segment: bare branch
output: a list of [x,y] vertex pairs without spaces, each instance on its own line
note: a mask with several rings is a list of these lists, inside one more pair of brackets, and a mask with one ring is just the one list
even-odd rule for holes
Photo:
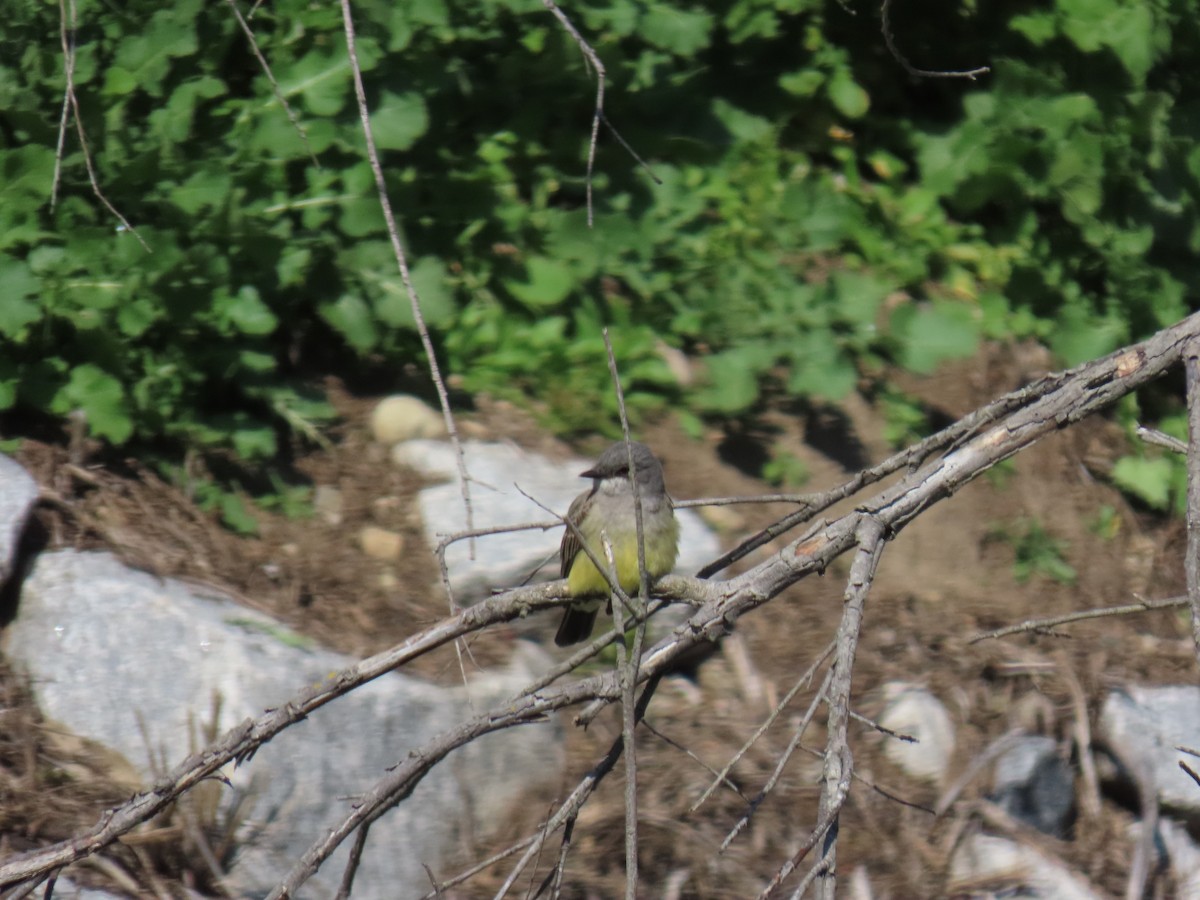
[[837,818],[849,787],[853,763],[848,741],[849,708],[853,668],[867,599],[883,550],[886,534],[883,524],[877,518],[864,516],[856,529],[857,550],[848,580],[842,619],[838,634],[829,697],[828,735],[819,814],[822,821],[831,820],[830,828],[822,840],[824,846],[818,866],[823,867],[817,884],[819,897],[835,900]]
[[247,21],[242,15],[236,4],[236,0],[226,0],[234,14],[241,28],[251,47],[253,53],[272,87],[274,94],[301,140],[307,153],[315,166],[321,168],[319,161],[309,145],[306,131],[293,111],[275,78],[268,62],[262,53],[254,34]]
[[[812,573],[823,571],[841,554],[878,533],[892,536],[927,508],[947,498],[999,462],[1139,388],[1180,361],[1186,344],[1200,334],[1200,314],[1196,314],[1140,343],[1064,373],[1043,379],[1014,400],[1012,395],[997,402],[1016,405],[1002,417],[995,403],[966,418],[955,433],[962,439],[955,447],[862,501],[846,516],[820,524],[751,570],[721,583],[668,575],[655,584],[656,595],[668,599],[689,599],[699,604],[688,620],[646,652],[637,676],[640,682],[667,672],[682,654],[721,637],[740,617],[764,605],[790,585]],[[385,652],[356,663],[318,685],[305,687],[283,706],[234,727],[213,744],[188,757],[146,791],[104,814],[92,828],[66,841],[10,857],[0,864],[0,888],[34,880],[105,847],[228,763],[248,758],[280,731],[344,693],[471,631],[567,603],[564,581],[518,589],[463,610]],[[293,893],[350,833],[409,795],[425,774],[454,748],[480,735],[539,720],[552,711],[592,700],[607,704],[621,700],[620,678],[611,672],[539,692],[503,705],[432,738],[392,769],[337,826],[307,851],[280,889]],[[865,590],[863,551],[856,559],[848,594],[853,598]],[[823,814],[836,806],[841,784],[827,778]],[[849,772],[849,758],[831,764],[826,764]],[[984,430],[977,427],[984,418],[992,425]]]
[[968,639],[968,645],[987,640],[1024,632],[1042,633],[1055,626],[1072,622],[1104,617],[1128,615],[1154,610],[1173,608],[1188,605],[1189,601],[1187,595],[1158,600],[1143,600],[1138,603],[1112,607],[1098,608],[1050,617],[1029,620],[1018,624],[975,635]]
[[[370,123],[369,110],[356,48],[356,35],[349,0],[341,0],[344,29],[368,160],[373,173],[384,219],[403,284],[409,299],[414,320],[437,392],[446,427],[456,452],[460,487],[466,511],[467,530],[472,530],[474,526],[468,474],[463,450],[450,404],[448,393],[422,311],[418,294],[412,281],[409,267],[387,191],[387,186]],[[455,605],[449,581],[444,578],[444,586],[450,599],[450,610],[454,613]]]
[[65,84],[56,148],[50,204],[51,211],[55,210],[61,177],[61,170],[65,144],[65,135],[71,109],[71,100],[74,94],[74,74],[76,62],[75,39],[77,12],[75,0],[59,0],[60,16],[60,36],[63,52]]
[[1185,568],[1188,598],[1191,612],[1192,632],[1198,659],[1200,659],[1200,341],[1194,338],[1187,343],[1184,352],[1188,405],[1187,496],[1187,549],[1185,559]]
[[909,74],[916,77],[943,78],[965,78],[973,81],[979,76],[989,73],[991,67],[983,66],[967,70],[949,71],[927,70],[915,68],[900,51],[895,42],[890,23],[890,12],[891,0],[883,0],[881,7],[881,17],[882,33],[887,47],[892,56],[905,70]]
[[1156,445],[1180,454],[1186,454],[1188,450],[1188,444],[1174,437],[1163,432],[1140,425],[1136,429],[1137,436],[1143,439],[1146,443]]
[[716,779],[688,809],[688,814],[692,814],[709,798],[720,782],[724,781],[733,767],[773,724],[799,691],[810,685],[813,677],[820,665],[831,655],[835,648],[835,642],[831,641],[805,672],[801,675],[783,698],[778,703],[767,718],[718,773]]
[[[636,900],[638,875],[637,772],[635,732],[637,721],[634,710],[635,692],[646,630],[645,619],[650,587],[650,577],[647,570],[642,499],[634,460],[627,412],[622,385],[609,333],[606,327],[602,332],[610,374],[616,395],[626,450],[629,482],[633,489],[635,528],[639,577],[639,590],[631,611],[634,617],[641,620],[635,631],[633,643],[626,658],[624,635],[626,631],[623,611],[614,603],[615,626],[623,639],[617,643],[618,660],[622,675],[622,727],[625,746],[625,804],[626,900]],[[613,571],[618,567],[610,560]]]
[[606,82],[606,70],[597,53],[581,35],[570,20],[552,0],[543,0],[544,5],[552,14],[576,43],[596,73],[597,89],[588,154],[586,176],[586,202],[588,228],[593,227],[594,221],[593,186],[593,175],[599,125],[603,115],[604,94]]
[[804,734],[829,690],[833,677],[832,667],[821,686],[814,696],[808,708],[794,729],[792,738],[783,753],[779,755],[774,769],[765,784],[750,802],[747,810],[726,836],[719,848],[723,853],[749,823],[751,818],[777,784],[787,763],[801,743]]
[[61,177],[61,167],[65,144],[65,134],[70,113],[74,114],[76,129],[93,193],[126,230],[133,234],[146,252],[150,252],[150,248],[124,216],[111,204],[100,188],[87,142],[75,91],[74,76],[76,60],[75,36],[77,24],[77,8],[75,0],[59,0],[60,12],[60,35],[64,58],[65,88],[56,149],[50,206],[51,210],[55,209]]

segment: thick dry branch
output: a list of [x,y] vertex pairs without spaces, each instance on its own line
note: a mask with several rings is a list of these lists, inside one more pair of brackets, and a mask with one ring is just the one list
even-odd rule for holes
[[[946,453],[860,503],[857,509],[839,519],[815,523],[807,533],[750,571],[722,583],[672,576],[657,582],[655,595],[699,604],[688,620],[644,654],[637,682],[668,671],[681,655],[726,633],[734,622],[809,574],[820,571],[859,542],[864,522],[873,522],[889,538],[925,509],[948,497],[989,469],[1050,433],[1074,423],[1149,382],[1180,361],[1186,343],[1200,335],[1200,314],[1190,317],[1142,342],[1065,373],[1048,377],[1021,392],[1017,407],[1005,416],[992,404],[962,421],[972,423],[953,432],[963,440]],[[147,791],[103,815],[97,825],[69,840],[10,858],[0,865],[0,888],[39,877],[101,849],[156,813],[227,763],[248,758],[279,731],[342,694],[464,634],[563,604],[566,585],[560,581],[510,592],[455,614],[390,650],[351,666],[316,687],[306,687],[280,708],[240,724],[205,749],[188,757]],[[606,673],[566,685],[528,692],[429,740],[380,780],[358,806],[309,850],[282,887],[293,892],[356,827],[407,796],[436,762],[456,747],[483,734],[540,719],[552,711],[590,700],[610,704],[622,696],[618,673]]]

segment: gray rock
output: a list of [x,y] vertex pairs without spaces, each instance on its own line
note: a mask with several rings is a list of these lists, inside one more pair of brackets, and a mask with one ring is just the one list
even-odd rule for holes
[[[578,477],[591,463],[581,460],[561,465],[509,444],[464,442],[465,461],[472,480],[471,493],[475,529],[551,521],[555,517],[522,494],[522,490],[555,513],[564,514],[575,496],[590,486],[590,480]],[[474,559],[468,540],[449,545],[446,558],[456,599],[465,604],[489,595],[494,589],[513,586],[549,560],[541,571],[541,580],[558,577],[557,552],[562,533],[560,527],[547,532],[531,530],[490,535],[474,541]],[[450,442],[409,441],[396,447],[392,459],[432,478],[447,478],[447,482],[424,489],[419,496],[427,538],[433,547],[445,536],[466,530],[466,515],[457,479],[458,472],[454,449]],[[680,555],[675,571],[691,574],[720,553],[718,538],[690,509],[676,512],[680,525]]]
[[1066,838],[1074,818],[1075,807],[1074,774],[1058,753],[1057,742],[1050,737],[1027,735],[1019,738],[1013,747],[1000,756],[995,765],[991,798],[1012,817],[1052,836]]
[[1104,896],[1055,858],[1032,847],[1005,838],[975,833],[961,842],[951,861],[951,882],[946,887],[946,895],[991,896],[984,891],[993,884],[1005,890],[1001,896],[1017,896],[1034,900],[1100,900]]
[[[1173,897],[1190,898],[1200,897],[1200,849],[1190,835],[1185,826],[1171,819],[1163,817],[1159,819],[1158,826],[1159,843],[1165,852],[1174,887]],[[1142,823],[1135,823],[1139,828]]]
[[10,458],[0,453],[0,586],[6,583],[11,573],[18,544],[32,508],[37,499],[39,490],[35,481],[20,465]]
[[1160,801],[1165,807],[1194,817],[1200,813],[1200,787],[1179,766],[1179,760],[1186,761],[1195,771],[1197,760],[1176,750],[1176,745],[1200,749],[1200,688],[1193,686],[1130,686],[1109,694],[1101,709],[1098,733],[1117,761],[1120,779],[1132,785],[1137,781],[1133,773],[1140,772],[1154,785]]
[[[306,644],[275,620],[219,597],[197,597],[181,583],[129,570],[108,554],[64,551],[41,555],[24,585],[17,618],[6,633],[5,655],[30,674],[43,713],[71,731],[116,749],[149,778],[205,744],[205,729],[220,731],[280,704],[305,685],[321,681],[353,660]],[[235,788],[221,790],[224,815],[242,798],[246,815],[229,881],[239,896],[261,896],[321,833],[349,810],[353,798],[430,737],[471,715],[463,689],[439,687],[393,673],[325,706],[260,749],[248,764],[225,771]],[[423,862],[437,871],[461,833],[485,832],[503,820],[508,805],[531,785],[558,779],[563,761],[562,734],[557,722],[508,730],[462,749],[434,769],[411,798],[374,824],[355,884],[355,898],[409,897],[429,889]],[[510,670],[485,674],[470,686],[476,711],[514,694],[548,663],[542,650],[523,643]],[[343,847],[310,884],[304,896],[333,896],[348,847]],[[220,699],[220,721],[211,722],[215,697]]]

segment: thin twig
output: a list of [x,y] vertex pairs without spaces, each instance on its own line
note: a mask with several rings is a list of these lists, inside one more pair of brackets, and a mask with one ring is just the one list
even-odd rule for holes
[[587,60],[596,72],[597,82],[597,90],[588,153],[586,176],[586,202],[588,227],[592,228],[594,223],[593,176],[599,126],[603,113],[604,94],[606,81],[606,70],[597,53],[581,35],[570,20],[552,0],[543,0],[544,5],[554,16],[577,44]]
[[1180,454],[1186,454],[1188,450],[1188,444],[1176,438],[1161,431],[1138,425],[1135,434],[1149,444],[1156,445]]
[[1040,632],[1058,625],[1079,621],[1104,617],[1129,615],[1149,611],[1185,606],[1190,603],[1187,595],[1157,600],[1143,600],[1138,603],[1112,607],[1098,608],[1039,619],[1028,620],[1019,624],[1005,627],[988,632],[977,634],[968,639],[968,645],[987,640],[1024,632]]
[[832,668],[827,673],[824,681],[813,697],[807,710],[793,730],[793,735],[788,745],[778,758],[772,772],[767,781],[751,801],[747,810],[727,834],[720,846],[720,851],[724,852],[748,824],[754,814],[777,784],[788,762],[801,742],[804,734],[825,697],[833,678]]
[[717,498],[703,498],[675,501],[676,508],[688,508],[748,504],[792,503],[807,506],[815,495],[811,494],[771,494],[755,496],[740,496]]
[[77,17],[75,0],[66,0],[65,10],[60,0],[60,28],[65,58],[64,63],[67,84],[65,89],[64,108],[60,121],[60,131],[57,150],[51,201],[52,210],[56,202],[64,143],[64,134],[67,117],[65,105],[69,104],[75,120],[76,130],[93,193],[126,230],[133,234],[146,252],[151,252],[149,247],[138,232],[107,198],[100,187],[87,141],[74,84],[75,52],[74,39]]
[[233,12],[259,64],[271,85],[276,98],[283,108],[289,120],[299,136],[307,153],[316,168],[321,169],[320,164],[309,143],[306,131],[293,111],[275,78],[268,62],[262,53],[254,34],[247,21],[242,15],[236,4],[236,0],[226,0]]
[[751,801],[739,787],[726,777],[721,776],[718,772],[706,763],[694,752],[674,739],[663,733],[656,728],[647,720],[643,720],[642,726],[660,740],[683,753],[716,778],[718,783],[724,786],[737,795],[740,799],[749,804]]
[[[435,881],[433,890],[423,896],[420,900],[433,900],[441,895],[447,889],[465,882],[474,876],[527,847],[537,839],[539,833],[535,832],[512,845],[475,864],[444,881],[439,882]],[[546,825],[543,823],[539,830]]]
[[[759,895],[758,900],[769,900],[784,879],[802,862],[817,843],[825,840],[831,831],[836,829],[838,815],[848,793],[847,784],[841,784],[843,789],[839,797],[835,797],[835,803],[832,815],[821,817],[817,826],[801,844],[793,855],[777,873]],[[814,866],[810,874],[814,877],[827,871],[829,860],[823,856]],[[806,877],[805,882],[811,880]]]
[[1014,727],[994,740],[980,753],[974,755],[966,769],[943,791],[934,808],[935,815],[939,817],[945,814],[956,801],[968,785],[989,765],[1001,755],[1016,745],[1024,732],[1020,727]]
[[894,40],[889,16],[891,0],[883,0],[881,7],[881,13],[882,33],[887,47],[892,56],[905,70],[909,74],[916,77],[943,78],[965,78],[973,81],[979,76],[990,72],[990,67],[983,66],[967,70],[945,71],[919,69],[911,65],[898,48]]
[[799,691],[810,685],[813,677],[820,666],[834,651],[836,644],[832,640],[797,680],[764,721],[730,759],[717,775],[715,779],[686,812],[690,815],[695,813],[711,795],[720,783],[725,780],[732,769],[771,726]]
[[1059,661],[1058,671],[1071,695],[1074,718],[1073,728],[1083,785],[1081,793],[1081,806],[1088,817],[1095,819],[1101,814],[1101,801],[1099,777],[1095,763],[1086,697],[1082,685],[1068,659],[1064,653]]
[[[629,481],[633,491],[639,582],[639,589],[631,613],[642,620],[635,630],[633,643],[626,660],[624,639],[617,644],[618,656],[623,671],[622,726],[625,742],[625,840],[626,862],[626,900],[636,900],[638,875],[637,774],[637,757],[635,739],[636,720],[634,708],[637,675],[640,669],[646,627],[645,620],[646,607],[649,599],[650,579],[646,565],[644,522],[641,492],[634,459],[627,412],[620,376],[608,329],[604,327],[602,334],[620,417],[626,450]],[[625,632],[623,611],[617,620],[617,627],[623,636]],[[614,603],[614,617],[619,614]]]
[[[426,355],[431,377],[435,384],[448,434],[455,449],[460,489],[465,509],[467,530],[474,530],[474,519],[464,450],[459,438],[447,391],[420,304],[420,300],[412,280],[406,256],[388,195],[386,182],[373,134],[360,64],[357,56],[355,27],[349,0],[341,0],[344,30],[367,155],[375,180],[377,192],[393,251],[410,304],[415,324]],[[451,615],[456,612],[457,606],[444,560],[439,568]],[[464,686],[468,684],[462,644],[455,642],[455,653]]]
[[65,86],[56,146],[55,159],[50,204],[51,211],[55,210],[61,177],[62,162],[65,146],[65,135],[71,108],[71,99],[74,94],[74,76],[76,61],[75,36],[77,17],[77,10],[75,0],[59,0],[60,14],[60,35],[64,58]]
[[[548,836],[559,827],[567,826],[564,836],[564,847],[555,866],[560,873],[570,839],[570,828],[580,809],[621,757],[625,747],[625,738],[623,734],[615,739],[606,754],[594,768],[588,772],[560,807],[546,822],[531,845],[495,895],[493,900],[502,900],[516,879],[537,853]],[[636,719],[641,719],[661,680],[661,676],[654,676],[648,681],[634,709]]]
[[335,898],[335,900],[348,900],[351,894],[354,878],[361,860],[362,855],[370,830],[370,823],[360,828],[352,845]]
[[603,123],[618,142],[642,168],[646,173],[655,183],[659,185],[663,184],[662,180],[656,175],[651,167],[632,147],[619,132],[603,112],[600,112],[600,118]]

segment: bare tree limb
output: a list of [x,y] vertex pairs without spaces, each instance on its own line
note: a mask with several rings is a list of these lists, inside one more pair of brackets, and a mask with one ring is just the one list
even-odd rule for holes
[[1192,633],[1198,659],[1200,659],[1200,339],[1194,338],[1187,343],[1184,352],[1188,406],[1187,495],[1187,550],[1185,558],[1185,570],[1188,596],[1191,613]]
[[834,651],[836,644],[832,640],[776,705],[772,712],[730,759],[717,775],[714,781],[688,809],[688,814],[692,814],[709,798],[720,783],[726,780],[733,767],[771,726],[799,691],[810,685],[813,677],[820,666]]
[[[466,511],[466,528],[471,531],[474,527],[468,474],[463,450],[450,404],[448,393],[423,314],[419,297],[413,282],[388,194],[386,182],[370,123],[369,110],[356,48],[356,34],[349,0],[340,0],[345,34],[360,118],[369,163],[372,170],[382,211],[402,281],[409,299],[415,325],[425,352],[431,376],[436,388],[446,428],[456,452],[460,487]],[[444,585],[450,598],[451,612],[455,609],[450,583],[446,581]]]
[[[664,673],[687,650],[720,638],[740,617],[764,605],[794,582],[821,570],[863,538],[866,521],[891,537],[928,507],[952,495],[993,466],[1043,438],[1082,419],[1163,374],[1181,360],[1186,343],[1200,335],[1200,314],[1195,314],[1141,342],[1061,374],[1042,379],[1035,390],[998,401],[1017,404],[1003,417],[994,404],[966,418],[953,432],[961,439],[952,449],[860,502],[854,511],[830,522],[823,522],[752,569],[722,583],[672,576],[657,581],[655,594],[666,599],[688,599],[699,604],[688,620],[644,654],[638,681]],[[305,687],[281,707],[239,724],[200,752],[190,755],[143,793],[106,812],[93,827],[67,840],[0,861],[0,887],[9,887],[46,874],[105,847],[228,763],[247,759],[283,729],[346,692],[464,634],[567,602],[563,581],[516,590],[485,601],[433,625],[394,648],[350,666],[319,685]],[[606,704],[621,700],[620,680],[611,672],[562,686],[547,688],[498,707],[437,736],[415,750],[365,794],[360,805],[308,851],[280,889],[292,893],[354,828],[406,797],[434,765],[455,747],[482,734],[539,720],[554,710],[597,699]]]
[[817,897],[834,900],[836,880],[836,843],[839,829],[838,816],[849,786],[853,765],[848,739],[848,729],[853,668],[867,599],[883,550],[886,534],[883,524],[876,518],[863,516],[855,533],[858,547],[848,580],[842,619],[838,634],[829,697],[828,733],[819,816],[822,821],[830,821],[830,827],[822,839],[823,849],[820,862],[821,872],[814,867],[813,874],[820,879],[817,883]]

